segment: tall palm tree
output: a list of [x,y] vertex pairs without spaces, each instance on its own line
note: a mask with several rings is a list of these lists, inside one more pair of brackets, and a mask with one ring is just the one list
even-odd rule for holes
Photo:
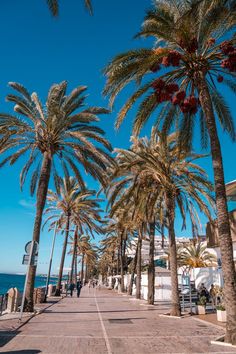
[[84,253],[85,271],[85,281],[87,282],[89,278],[93,277],[95,275],[92,273],[96,272],[97,266],[97,258],[98,260],[97,248],[94,244],[90,244],[90,248],[86,250],[85,255]]
[[[107,274],[112,276],[114,275],[115,263],[116,262],[115,258],[117,246],[117,239],[116,235],[112,234],[114,235],[105,236],[105,238],[100,241],[100,249],[101,255],[100,259],[101,261],[101,267],[104,271],[106,268],[107,272]],[[104,268],[105,265],[105,269]]]
[[[60,296],[60,291],[67,245],[71,225],[75,224],[76,230],[76,238],[78,231],[81,235],[85,232],[90,232],[93,236],[93,230],[100,231],[99,226],[95,223],[100,221],[99,208],[98,200],[94,199],[95,191],[80,189],[79,183],[78,183],[76,178],[72,177],[67,177],[62,180],[59,193],[49,190],[47,200],[48,207],[44,212],[51,214],[45,222],[52,220],[51,227],[53,227],[55,223],[65,227],[65,234],[58,279],[56,289],[56,296]],[[76,242],[75,247],[78,246]]]
[[201,267],[212,267],[217,266],[217,259],[215,255],[211,253],[207,250],[207,245],[202,242],[192,242],[188,245],[181,246],[181,247],[178,251],[178,262],[179,266],[184,266],[188,268],[189,269]]
[[115,213],[110,213],[110,215],[111,219],[109,224],[105,226],[105,232],[108,236],[113,235],[111,236],[116,236],[117,240],[117,274],[121,273],[120,274],[121,278],[121,292],[124,292],[124,269],[125,253],[126,249],[127,231],[127,222],[125,219],[124,215],[126,211],[122,208],[121,209],[117,209]]
[[[159,116],[154,124],[166,132],[177,123],[181,130],[181,142],[191,146],[194,125],[198,116],[202,135],[202,145],[205,146],[209,135],[214,174],[220,247],[221,251],[225,293],[226,293],[227,325],[226,341],[236,343],[236,277],[233,259],[233,252],[228,215],[221,148],[216,123],[217,118],[225,131],[235,140],[235,131],[232,117],[224,97],[220,91],[219,85],[225,85],[235,93],[236,89],[235,80],[235,43],[236,37],[232,33],[235,27],[236,11],[235,1],[188,1],[170,2],[156,0],[156,9],[148,11],[139,36],[146,37],[153,36],[157,44],[162,46],[156,48],[132,50],[116,57],[104,70],[108,78],[105,93],[111,95],[111,105],[117,94],[128,84],[133,80],[138,83],[138,87],[122,108],[115,125],[119,127],[127,113],[137,100],[142,98],[134,123],[134,132],[137,134],[155,110],[159,111]],[[148,74],[151,78],[146,81]]]
[[[59,12],[59,0],[46,0],[47,2],[47,4],[51,13],[54,17],[58,16]],[[90,14],[92,14],[92,4],[91,0],[84,0],[84,3],[86,7]]]
[[71,241],[72,242],[68,242],[69,245],[70,243],[72,247],[68,253],[68,254],[72,254],[71,268],[70,272],[69,281],[70,284],[73,280],[73,273],[75,273],[75,278],[74,276],[75,282],[76,285],[77,273],[77,257],[76,257],[78,237],[78,227],[77,225],[74,233],[74,237],[69,237]]
[[176,251],[175,230],[174,226],[176,205],[178,206],[183,219],[183,227],[185,227],[186,219],[186,212],[197,213],[195,205],[211,219],[210,213],[207,203],[214,205],[211,195],[212,187],[211,183],[207,180],[206,175],[202,169],[193,162],[203,156],[180,149],[177,143],[178,135],[172,134],[166,138],[164,134],[159,133],[153,128],[150,140],[146,138],[141,139],[133,138],[133,144],[129,150],[120,149],[116,149],[117,153],[116,162],[119,167],[113,177],[116,183],[116,189],[114,189],[115,184],[112,185],[117,200],[113,200],[113,210],[122,202],[136,195],[135,202],[135,209],[139,210],[142,206],[144,215],[153,215],[157,206],[164,209],[162,212],[158,211],[159,214],[166,215],[168,226],[170,254],[171,277],[172,285],[172,315],[176,316],[180,315],[180,306],[178,290],[177,263]]
[[[17,115],[0,113],[0,130],[1,134],[0,145],[0,152],[6,156],[0,163],[0,167],[9,162],[12,166],[21,156],[29,156],[21,172],[20,179],[21,189],[29,172],[33,169],[30,189],[32,194],[37,190],[36,214],[32,239],[34,241],[39,242],[42,217],[46,199],[50,177],[53,176],[56,188],[58,191],[60,179],[56,168],[59,164],[67,177],[70,170],[75,175],[81,188],[85,187],[83,179],[79,170],[79,165],[83,167],[85,171],[104,184],[105,178],[104,171],[112,160],[104,149],[93,144],[98,143],[107,149],[111,149],[110,145],[103,136],[104,132],[92,123],[99,120],[97,115],[107,113],[107,110],[99,107],[89,107],[82,109],[86,97],[84,93],[87,87],[81,86],[74,89],[70,94],[66,95],[67,81],[52,85],[49,91],[45,106],[44,107],[36,93],[30,94],[25,87],[18,83],[8,83],[17,93],[7,95],[6,100],[15,104],[14,109]],[[29,275],[26,292],[26,311],[33,311],[33,294],[36,265],[30,265]]]
[[84,266],[86,254],[90,251],[91,247],[90,238],[89,236],[83,235],[78,239],[77,246],[77,255],[80,256],[81,256],[81,281],[83,281],[84,277]]

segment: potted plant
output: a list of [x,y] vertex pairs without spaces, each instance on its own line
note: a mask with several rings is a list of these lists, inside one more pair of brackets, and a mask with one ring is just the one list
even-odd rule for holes
[[206,306],[207,298],[204,296],[200,296],[197,302],[197,308],[196,306],[197,312],[197,314],[202,315],[206,313]]
[[216,306],[217,314],[217,321],[224,322],[226,322],[226,312],[225,308],[223,304],[218,304],[220,305]]

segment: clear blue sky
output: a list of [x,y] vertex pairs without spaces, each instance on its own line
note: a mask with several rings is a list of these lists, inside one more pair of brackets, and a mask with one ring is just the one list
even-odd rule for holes
[[[5,102],[5,96],[10,91],[6,84],[10,81],[16,81],[22,83],[31,91],[36,91],[43,101],[51,84],[64,80],[68,80],[70,90],[79,85],[87,85],[89,89],[88,103],[94,105],[107,106],[107,101],[103,98],[101,93],[105,82],[101,70],[112,57],[120,52],[133,48],[151,45],[152,41],[134,40],[133,36],[138,31],[146,9],[151,5],[151,0],[94,0],[94,16],[90,17],[84,8],[82,0],[61,1],[60,17],[54,20],[50,15],[46,5],[46,0],[8,0],[0,2],[1,52],[0,79],[0,111],[12,112],[12,105]],[[21,265],[25,243],[31,239],[34,217],[34,207],[35,199],[30,199],[28,185],[21,193],[19,186],[19,172],[24,161],[20,160],[14,167],[6,167],[0,170],[0,272],[24,272],[26,267]],[[114,121],[119,108],[129,91],[125,91],[117,101],[114,111],[111,115],[102,117],[101,126],[106,132],[114,147],[128,147],[131,128],[131,121],[135,111],[130,114],[129,118],[118,133],[113,130]],[[231,143],[225,134],[220,133],[222,144],[226,181],[236,179],[236,169],[235,165],[236,145]],[[41,235],[38,273],[46,272],[47,268],[52,234],[45,230]],[[52,272],[57,273],[63,239],[63,235],[58,235]],[[212,180],[212,167],[209,157],[201,163]],[[181,233],[180,228],[180,223],[177,219],[177,235],[190,235],[189,229]],[[94,189],[95,183],[88,177],[88,186]],[[197,135],[195,150],[200,151]],[[65,266],[69,266],[71,258],[67,258]],[[143,133],[148,133],[150,124]],[[228,97],[233,103],[233,96]]]

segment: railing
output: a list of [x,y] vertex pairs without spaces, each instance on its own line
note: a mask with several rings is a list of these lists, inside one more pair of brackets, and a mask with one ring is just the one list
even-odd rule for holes
[[2,315],[3,311],[5,311],[7,307],[7,304],[8,294],[0,294],[0,316]]

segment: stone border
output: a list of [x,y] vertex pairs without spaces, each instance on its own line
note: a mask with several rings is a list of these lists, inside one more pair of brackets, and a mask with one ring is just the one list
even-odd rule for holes
[[141,303],[138,305],[145,306],[149,306],[154,307],[155,305],[155,304]]
[[232,345],[231,343],[225,343],[224,340],[224,336],[225,338],[224,334],[223,336],[218,337],[214,340],[210,341],[211,344],[223,346],[234,348],[236,348],[236,345]]
[[176,319],[183,319],[187,318],[192,317],[190,314],[186,314],[181,316],[173,316],[168,313],[163,313],[165,314],[159,314],[159,317],[171,318]]

